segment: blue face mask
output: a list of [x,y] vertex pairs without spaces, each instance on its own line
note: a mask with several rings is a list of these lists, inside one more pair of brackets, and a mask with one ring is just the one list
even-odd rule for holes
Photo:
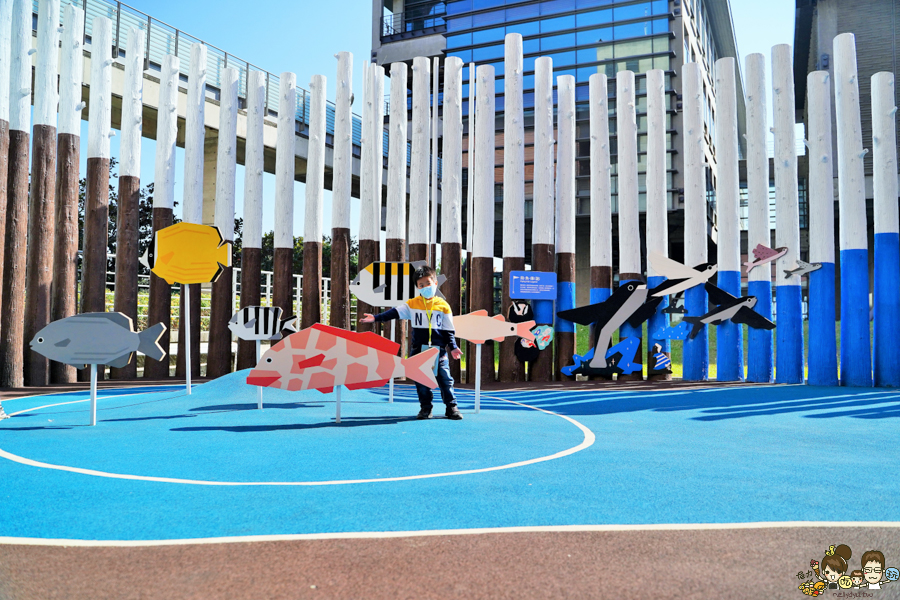
[[436,290],[436,285],[430,285],[419,289],[418,291],[421,296],[427,299],[434,297]]

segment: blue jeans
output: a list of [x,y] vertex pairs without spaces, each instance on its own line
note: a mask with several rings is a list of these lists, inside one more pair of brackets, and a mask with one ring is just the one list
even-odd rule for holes
[[[436,377],[441,393],[442,399],[447,408],[455,407],[457,403],[453,390],[453,385],[454,381],[449,370],[449,361],[447,357],[446,351],[442,350],[440,355]],[[423,385],[416,382],[416,387],[420,404],[422,410],[432,410],[433,390]]]

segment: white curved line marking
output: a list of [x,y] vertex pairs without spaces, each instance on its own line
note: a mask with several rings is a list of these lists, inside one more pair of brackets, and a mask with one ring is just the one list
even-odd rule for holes
[[386,478],[378,478],[346,480],[292,482],[230,482],[199,480],[120,474],[40,462],[13,454],[0,449],[0,457],[28,466],[117,479],[210,486],[317,486],[402,481],[482,473],[520,467],[561,458],[578,452],[592,445],[595,441],[595,436],[590,429],[570,417],[515,401],[489,396],[481,396],[521,406],[565,419],[580,429],[584,436],[583,441],[576,446],[551,455],[498,466],[460,471]]
[[782,522],[706,523],[616,525],[577,525],[521,526],[463,529],[405,531],[341,532],[301,534],[282,534],[152,540],[95,540],[7,537],[0,537],[0,545],[96,547],[131,547],[174,546],[239,543],[343,539],[369,539],[521,533],[611,532],[731,530],[828,527],[900,528],[900,522],[852,522],[787,521]]
[[[22,410],[7,414],[10,417],[47,408],[85,402],[89,402],[90,398],[86,399],[72,401],[45,405]],[[168,390],[157,390],[159,391],[143,392],[137,392],[125,394],[120,394],[109,396],[98,396],[98,400],[102,399],[105,400],[111,399],[151,393],[163,393]],[[27,398],[41,397],[40,395],[36,396],[28,396]]]

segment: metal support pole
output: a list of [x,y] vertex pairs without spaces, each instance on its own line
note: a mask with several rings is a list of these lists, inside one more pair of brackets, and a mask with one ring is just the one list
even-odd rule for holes
[[185,334],[185,362],[186,384],[186,394],[191,395],[191,376],[192,372],[191,365],[191,351],[190,302],[190,285],[183,285],[183,294],[185,306],[183,308],[182,312],[184,316],[185,324],[183,330]]
[[91,411],[90,422],[91,427],[96,425],[96,410],[97,388],[97,364],[90,364],[90,409]]
[[341,390],[342,386],[338,385],[335,390],[336,396],[336,424],[340,424],[341,420]]
[[476,344],[476,364],[475,387],[475,412],[477,415],[480,411],[481,378],[481,366],[482,344]]

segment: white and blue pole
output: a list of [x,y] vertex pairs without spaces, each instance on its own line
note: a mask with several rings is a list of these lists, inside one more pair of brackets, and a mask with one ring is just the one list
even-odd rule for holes
[[854,34],[846,33],[834,37],[834,66],[839,188],[841,307],[841,340],[840,381],[843,386],[873,386],[869,321],[869,278],[864,166],[863,159],[866,153],[862,145],[858,79]]
[[808,286],[809,320],[808,373],[807,380],[809,385],[838,386],[837,365],[835,295],[834,206],[834,168],[832,152],[830,77],[827,71],[817,71],[808,74],[807,81],[809,114],[808,131],[809,173],[809,263],[821,263],[821,268],[809,274]]
[[773,160],[776,202],[776,247],[786,247],[787,251],[776,263],[777,330],[776,335],[777,345],[775,383],[803,384],[804,380],[804,352],[801,278],[797,276],[785,277],[785,271],[795,269],[800,255],[799,209],[797,163],[795,144],[795,111],[792,52],[790,44],[780,44],[772,47],[772,72],[775,151]]
[[[763,54],[756,53],[746,56],[746,96],[747,134],[748,238],[748,256],[759,243],[771,247],[771,233],[769,191],[769,174],[766,144],[767,128],[765,70],[765,58]],[[771,383],[774,377],[774,358],[773,331],[750,328],[748,332],[748,356],[747,381],[759,383]],[[766,319],[772,319],[772,298],[771,263],[752,268],[748,275],[748,294],[757,298],[755,310]]]
[[898,187],[896,137],[896,113],[894,75],[890,72],[880,72],[871,77],[872,101],[874,200],[874,340],[873,348],[874,368],[874,385],[881,387],[900,387],[900,293],[900,279],[897,274],[900,263],[900,215],[898,211]]
[[[717,286],[736,297],[741,297],[740,233],[738,143],[738,127],[736,103],[736,77],[735,58],[728,57],[717,60],[715,64],[716,103],[717,110],[716,127],[716,150],[718,173],[716,192],[718,232],[718,269]],[[717,327],[717,381],[744,381],[743,348],[743,334],[741,326],[728,320]]]
[[[702,82],[701,67],[696,63],[688,63],[683,66],[684,130],[685,174],[684,253],[686,265],[693,266],[707,262],[707,226],[703,111],[706,103]],[[708,328],[704,325],[695,339],[685,339],[683,347],[683,379],[691,381],[706,381],[708,377],[709,357]],[[703,286],[695,286],[685,292],[685,306],[690,316],[701,316],[707,312],[707,293]]]
[[[666,134],[665,75],[663,70],[649,70],[646,75],[647,79],[648,146],[646,184],[646,245],[648,255],[652,252],[668,258],[667,188],[666,183]],[[647,374],[654,373],[653,378],[670,378],[670,376],[656,373],[653,346],[658,343],[661,347],[661,352],[669,356],[671,351],[669,339],[653,340],[652,333],[669,325],[669,315],[662,310],[668,306],[668,300],[664,299],[648,322]],[[647,288],[652,289],[665,281],[665,277],[658,275],[648,260],[647,271]]]
[[590,257],[591,273],[590,304],[601,303],[609,298],[612,292],[612,245],[610,163],[608,98],[607,75],[594,73],[589,78],[590,126],[591,205],[590,218]]

